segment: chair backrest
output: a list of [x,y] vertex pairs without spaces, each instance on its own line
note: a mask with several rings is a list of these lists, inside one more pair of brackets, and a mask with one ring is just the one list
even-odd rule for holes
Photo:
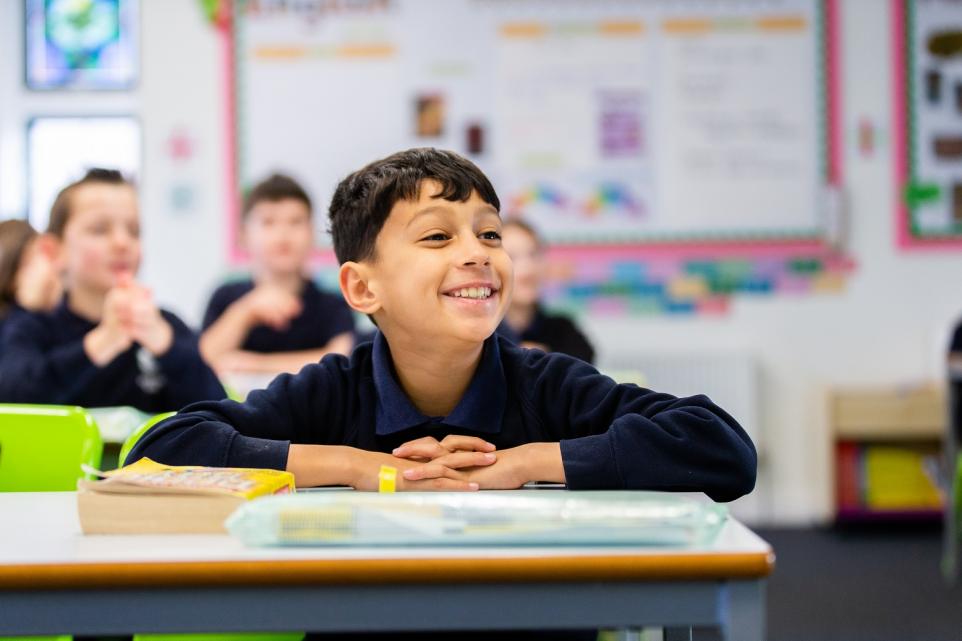
[[127,438],[121,448],[118,459],[118,466],[121,467],[134,461],[125,461],[130,451],[143,435],[152,427],[156,424],[165,419],[177,413],[175,412],[166,412],[154,416],[148,419]]
[[75,490],[79,479],[87,476],[81,469],[82,464],[99,469],[103,448],[102,440],[95,422],[84,409],[76,406],[0,404],[0,491],[54,491]]

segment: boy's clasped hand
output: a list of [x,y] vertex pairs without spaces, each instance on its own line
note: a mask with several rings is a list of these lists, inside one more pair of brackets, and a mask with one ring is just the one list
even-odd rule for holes
[[[380,465],[389,465],[398,468],[397,490],[418,491],[469,491],[481,489],[515,489],[534,479],[530,468],[525,462],[535,460],[537,446],[558,447],[551,443],[534,443],[497,451],[496,446],[479,438],[460,435],[448,435],[439,441],[432,437],[424,437],[402,444],[390,454],[358,451],[361,456],[370,457],[370,465],[358,466],[364,471],[353,485],[358,490],[377,490],[377,471]],[[526,456],[525,450],[531,450]]]

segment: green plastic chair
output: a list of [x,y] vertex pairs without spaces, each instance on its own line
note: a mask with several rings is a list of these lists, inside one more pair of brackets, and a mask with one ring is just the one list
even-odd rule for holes
[[176,414],[176,412],[166,412],[154,416],[148,419],[129,436],[125,440],[121,448],[118,458],[118,466],[121,467],[134,461],[127,461],[126,459],[130,451],[143,435],[153,426],[163,420]]
[[103,449],[103,443],[95,422],[83,408],[72,406],[9,404],[0,404],[0,491],[67,491],[76,489],[78,479],[92,477],[82,471],[82,464],[99,470]]

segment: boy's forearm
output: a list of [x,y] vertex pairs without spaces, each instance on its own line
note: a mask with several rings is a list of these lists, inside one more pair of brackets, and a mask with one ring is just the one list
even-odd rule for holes
[[322,348],[281,352],[263,353],[257,353],[257,358],[249,360],[251,365],[257,372],[272,373],[297,373],[306,365],[318,362],[328,353],[335,352],[342,354],[348,354],[353,344],[353,338],[350,333],[346,333],[334,339]]
[[355,481],[356,460],[361,451],[353,447],[298,444],[291,444],[289,449],[286,470],[294,474],[296,486],[301,487],[344,485],[353,486]]
[[561,454],[560,443],[554,442],[546,442],[542,443],[531,443],[521,446],[524,450],[524,469],[528,482],[539,481],[558,483],[565,483],[565,473]]
[[206,330],[202,334],[199,341],[199,348],[204,358],[215,367],[217,359],[225,353],[238,349],[243,342],[250,330],[250,314],[240,300],[227,307],[220,317]]

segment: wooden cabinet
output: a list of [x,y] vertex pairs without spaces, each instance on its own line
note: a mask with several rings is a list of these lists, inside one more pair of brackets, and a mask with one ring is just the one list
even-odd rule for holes
[[937,520],[942,516],[942,500],[938,487],[941,445],[947,419],[945,393],[935,384],[909,387],[836,389],[830,392],[829,407],[834,472],[835,518],[840,522],[883,520]]

